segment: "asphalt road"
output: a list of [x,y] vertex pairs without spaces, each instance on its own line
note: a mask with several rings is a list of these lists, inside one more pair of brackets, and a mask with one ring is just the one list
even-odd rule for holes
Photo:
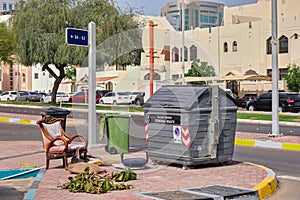
[[262,165],[272,169],[275,173],[279,181],[279,189],[272,194],[267,200],[300,200],[300,194],[299,190],[300,186],[300,152],[294,151],[286,151],[274,149],[245,147],[235,146],[235,150],[233,159],[237,161],[245,162],[245,161],[254,163]]
[[[300,187],[300,152],[292,151],[286,151],[274,149],[245,147],[235,146],[235,150],[233,159],[237,161],[243,162],[245,161],[263,165],[273,170],[279,178],[280,182],[280,190],[276,191],[268,200],[287,199],[292,200],[296,200],[300,199],[300,194],[298,190]],[[42,141],[40,131],[38,125],[26,125],[11,123],[0,123],[1,128],[0,131],[0,141],[9,140],[15,140]],[[144,130],[142,130],[142,133],[131,134],[130,141],[130,146],[146,147],[144,136]],[[73,134],[77,132],[86,133],[87,127],[82,125],[67,125],[67,132]],[[136,130],[143,129],[138,126],[136,121],[133,121],[133,126],[137,126]],[[260,127],[260,125],[254,127]]]
[[[34,115],[41,115],[41,111],[42,113],[45,109],[46,108],[38,107],[33,108],[23,107],[22,107],[0,106],[0,112],[13,113],[17,113],[27,115],[27,114]],[[268,134],[272,131],[272,127],[271,125],[267,125],[261,124],[259,126],[251,124],[243,123],[238,123],[236,129],[238,131],[243,132],[246,130],[247,132],[260,133]],[[138,133],[142,132],[144,133],[144,132],[143,128],[144,122],[143,116],[133,115],[132,114],[131,126],[129,126],[133,129],[137,129],[137,131],[133,131]],[[285,135],[300,136],[300,134],[299,127],[287,126],[280,126],[280,133],[284,134]],[[88,114],[87,110],[76,110],[71,112],[68,116],[68,118],[84,119],[88,119]],[[100,118],[100,114],[98,113],[97,112],[97,116],[98,120]],[[84,130],[81,132],[85,132]],[[97,129],[98,131],[98,126]]]

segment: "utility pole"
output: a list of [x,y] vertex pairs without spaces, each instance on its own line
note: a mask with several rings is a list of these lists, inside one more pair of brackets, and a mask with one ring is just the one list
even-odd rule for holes
[[279,136],[279,120],[278,113],[279,103],[278,82],[278,33],[277,12],[277,0],[272,0],[272,133],[269,135],[275,137]]
[[184,0],[182,0],[181,6],[182,14],[182,49],[181,53],[182,63],[182,85],[186,84],[185,83],[185,76],[184,78],[185,70],[185,40],[184,36],[185,28],[185,15]]
[[149,37],[150,41],[150,50],[149,52],[150,56],[149,54],[150,60],[150,75],[149,73],[150,77],[149,76],[150,83],[150,96],[154,95],[153,94],[153,78],[154,62],[154,38],[153,29],[154,25],[152,20],[150,20],[149,23],[150,39]]

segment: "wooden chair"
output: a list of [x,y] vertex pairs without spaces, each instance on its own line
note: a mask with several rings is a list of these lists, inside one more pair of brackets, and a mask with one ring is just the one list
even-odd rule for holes
[[[51,159],[63,159],[63,167],[66,168],[67,166],[67,158],[71,157],[76,156],[76,152],[84,155],[84,160],[87,161],[87,148],[88,142],[85,136],[80,134],[77,134],[71,137],[63,130],[62,125],[63,118],[43,117],[43,119],[36,122],[39,126],[41,130],[43,138],[43,142],[46,155],[46,169],[50,168],[49,167],[49,163]],[[81,139],[81,142],[76,140]]]

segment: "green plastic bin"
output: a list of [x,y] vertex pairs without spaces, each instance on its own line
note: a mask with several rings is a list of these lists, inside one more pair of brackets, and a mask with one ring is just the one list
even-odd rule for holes
[[101,117],[105,117],[101,119],[100,120],[100,128],[106,132],[108,143],[105,148],[105,150],[111,154],[124,153],[128,153],[129,151],[129,131],[130,117],[131,116],[127,115],[107,114]]

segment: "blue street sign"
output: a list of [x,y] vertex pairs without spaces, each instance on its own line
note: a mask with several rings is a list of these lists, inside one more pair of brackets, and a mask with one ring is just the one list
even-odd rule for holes
[[83,46],[87,47],[88,45],[88,31],[86,30],[70,28],[66,28],[66,43],[70,45]]

